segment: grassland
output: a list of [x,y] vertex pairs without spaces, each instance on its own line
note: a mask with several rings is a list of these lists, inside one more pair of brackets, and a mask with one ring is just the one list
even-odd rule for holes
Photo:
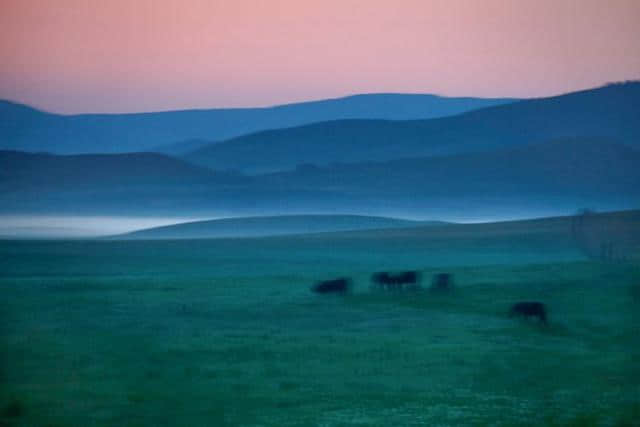
[[[497,233],[424,235],[397,230],[387,233],[357,233],[254,239],[174,241],[0,241],[0,426],[195,426],[240,425],[272,426],[565,425],[638,425],[640,418],[640,268],[631,264],[600,263],[586,260],[573,245],[563,227],[555,226]],[[420,269],[426,287],[432,273],[453,272],[457,286],[450,295],[434,295],[426,291],[392,294],[369,290],[369,274],[375,270]],[[549,306],[550,326],[507,318],[510,303],[521,300],[541,300]],[[355,280],[354,294],[344,297],[311,295],[308,288],[316,279],[349,274]]]

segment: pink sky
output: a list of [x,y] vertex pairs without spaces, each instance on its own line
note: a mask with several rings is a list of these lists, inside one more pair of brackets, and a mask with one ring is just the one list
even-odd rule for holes
[[235,106],[258,106],[368,92],[434,93],[453,96],[542,96],[596,86],[606,82],[640,78],[640,1],[636,0],[285,0],[256,1],[240,0],[0,0],[0,97],[60,112],[119,112]]

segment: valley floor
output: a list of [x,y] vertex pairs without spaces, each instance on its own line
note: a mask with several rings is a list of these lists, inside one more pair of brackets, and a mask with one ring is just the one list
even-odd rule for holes
[[[638,266],[590,262],[563,245],[537,246],[523,241],[511,246],[495,241],[469,242],[469,247],[391,243],[380,246],[355,242],[305,242],[283,239],[182,242],[100,242],[94,241],[0,242],[0,426],[211,426],[234,425],[260,426],[517,425],[637,425],[640,415],[640,271]],[[391,293],[369,289],[369,276],[374,270],[416,268],[421,272],[425,289],[436,272],[454,273],[455,289],[449,294],[435,295],[427,291]],[[511,303],[524,300],[543,301],[549,308],[549,326],[506,316]],[[345,297],[313,295],[309,289],[315,280],[349,274],[355,282],[353,293]],[[474,245],[487,246],[484,255]]]

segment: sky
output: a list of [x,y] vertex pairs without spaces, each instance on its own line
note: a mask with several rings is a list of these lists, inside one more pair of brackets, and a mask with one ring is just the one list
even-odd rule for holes
[[152,111],[194,108],[261,106],[374,92],[434,93],[447,96],[514,97],[546,96],[597,86],[609,82],[640,78],[640,0],[437,0],[224,0],[0,0],[0,98],[26,103],[52,112],[67,113]]

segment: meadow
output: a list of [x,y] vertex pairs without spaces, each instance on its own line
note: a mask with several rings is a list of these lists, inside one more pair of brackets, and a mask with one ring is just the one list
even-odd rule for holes
[[[395,231],[382,235],[361,232],[269,238],[165,241],[102,241],[98,240],[0,241],[0,426],[298,426],[595,425],[628,426],[640,424],[640,268],[634,264],[604,263],[586,259],[564,233],[521,230],[517,232],[431,238]],[[416,269],[422,274],[423,291],[390,293],[370,289],[369,277],[373,271]],[[507,317],[510,304],[524,300],[543,301],[549,309],[549,326]],[[309,290],[316,280],[346,275],[355,279],[353,293],[346,296],[315,295]],[[452,292],[438,295],[427,291],[433,273],[452,272],[456,285]]]

